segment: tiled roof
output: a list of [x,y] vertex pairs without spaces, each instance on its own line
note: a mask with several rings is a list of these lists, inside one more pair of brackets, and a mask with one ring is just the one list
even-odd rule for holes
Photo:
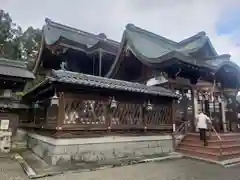
[[[149,66],[156,67],[156,65],[160,64],[169,60],[178,59],[178,61],[202,68],[208,68],[212,70],[219,69],[222,64],[219,66],[212,65],[217,62],[219,57],[212,45],[209,38],[204,32],[200,32],[197,34],[180,42],[176,42],[150,32],[135,26],[132,24],[128,24],[124,32],[121,44],[123,50],[126,48],[134,54],[138,60]],[[117,71],[119,66],[124,59],[125,58],[120,58],[121,54],[119,53],[116,58],[106,77],[114,77]],[[194,56],[194,52],[196,55],[205,45],[209,46],[212,53],[211,58],[206,56],[202,53],[202,57]],[[232,67],[236,65],[232,62],[228,60],[230,59],[225,56],[221,58],[224,64],[231,64]],[[209,58],[209,63],[204,61],[205,58]],[[120,49],[119,52],[123,52]]]
[[50,80],[64,83],[77,84],[87,86],[97,87],[102,88],[113,89],[117,90],[135,92],[142,93],[160,96],[164,96],[176,98],[178,97],[174,92],[168,89],[160,87],[148,86],[139,83],[135,83],[119,80],[96,76],[73,72],[62,70],[54,70],[53,72],[53,76],[49,77],[51,79]]
[[102,33],[98,35],[90,33],[64,25],[54,22],[49,19],[46,19],[46,24],[43,28],[43,32],[46,44],[51,45],[56,44],[54,43],[58,42],[69,45],[73,44],[77,47],[87,52],[91,52],[91,51],[99,48],[99,47],[107,51],[114,52],[112,53],[117,53],[120,43],[113,40],[109,39]]
[[27,68],[26,63],[22,61],[12,60],[7,59],[3,58],[0,58],[0,75],[9,76],[25,78],[30,79],[34,79],[35,77],[32,72],[28,71]]

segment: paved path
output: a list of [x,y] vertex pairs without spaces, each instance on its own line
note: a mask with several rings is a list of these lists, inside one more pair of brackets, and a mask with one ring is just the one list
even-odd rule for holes
[[[50,177],[42,178],[38,180],[68,180],[72,179],[75,180],[81,179],[88,180],[207,180],[240,180],[240,167],[224,168],[217,165],[211,164],[207,164],[203,162],[185,159],[180,159],[176,160],[160,162],[144,164],[140,164],[132,166],[128,166],[95,171],[91,172],[73,173],[68,173],[61,175]],[[23,172],[21,168],[18,163],[13,160],[2,158],[0,160],[0,169],[1,167],[0,176],[0,180],[27,180],[28,178]]]

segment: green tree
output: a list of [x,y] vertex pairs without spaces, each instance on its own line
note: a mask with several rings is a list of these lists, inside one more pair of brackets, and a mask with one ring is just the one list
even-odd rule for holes
[[39,50],[40,45],[41,41],[42,31],[39,29],[34,29],[33,27],[29,27],[22,35],[21,38],[22,50],[24,55],[23,56],[24,59],[32,60],[35,59]]
[[2,56],[6,58],[17,59],[21,59],[21,42],[20,40],[22,35],[22,31],[21,27],[12,22],[12,20],[9,14],[0,9],[0,56]]
[[30,61],[36,58],[39,48],[41,41],[41,35],[42,33],[40,29],[35,29],[32,27],[27,28],[24,32],[23,32],[21,27],[13,23],[12,19],[9,14],[5,12],[6,11],[0,9],[0,56],[7,58],[9,58],[15,60],[30,60]]

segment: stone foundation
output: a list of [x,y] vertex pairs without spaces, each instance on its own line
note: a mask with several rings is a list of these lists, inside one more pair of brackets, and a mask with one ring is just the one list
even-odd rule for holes
[[18,129],[15,134],[16,135],[12,137],[11,146],[11,147],[13,150],[26,149],[27,147],[27,132],[21,129]]
[[43,159],[49,164],[54,165],[58,165],[66,163],[78,162],[82,162],[111,161],[126,158],[132,159],[133,158],[139,158],[154,155],[158,156],[165,155],[173,151],[172,144],[172,138],[170,135],[158,136],[143,136],[133,137],[113,136],[109,137],[89,138],[60,139],[56,139],[31,133],[32,134],[28,134],[28,147],[36,154]]

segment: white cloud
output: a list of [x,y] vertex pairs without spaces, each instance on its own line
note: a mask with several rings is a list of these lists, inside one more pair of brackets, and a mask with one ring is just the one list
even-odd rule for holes
[[240,6],[240,0],[154,0],[103,0],[99,1],[95,0],[73,0],[69,1],[61,0],[45,0],[39,1],[27,0],[23,1],[17,0],[0,0],[5,10],[10,12],[14,20],[26,27],[32,24],[36,26],[42,26],[45,17],[49,17],[53,20],[79,28],[88,31],[97,33],[104,32],[109,37],[118,40],[120,40],[123,31],[127,23],[131,23],[171,39],[179,41],[192,35],[200,31],[205,31],[211,39],[216,49],[219,53],[231,53],[232,57],[232,60],[240,64],[240,47],[236,45],[232,34],[219,36],[216,32],[216,24],[221,20],[223,13],[234,7]]

